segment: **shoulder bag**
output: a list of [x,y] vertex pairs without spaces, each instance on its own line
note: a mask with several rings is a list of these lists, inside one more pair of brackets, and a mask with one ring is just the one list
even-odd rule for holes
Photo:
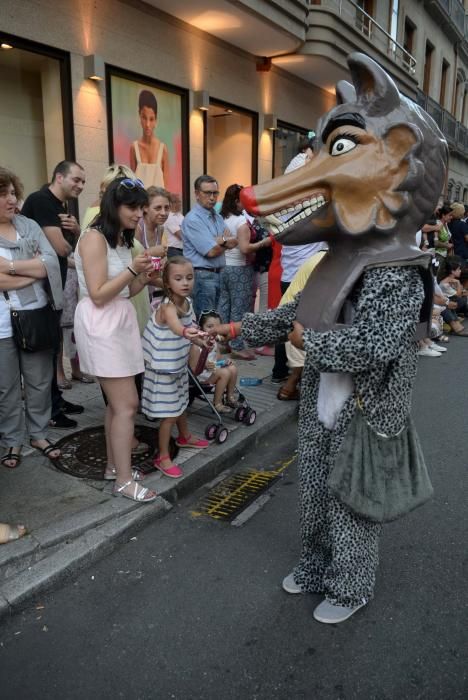
[[18,348],[25,352],[36,352],[48,350],[55,350],[59,348],[61,337],[59,319],[59,313],[54,309],[50,303],[41,308],[29,310],[17,310],[12,308],[10,298],[6,290],[3,293],[10,310],[10,315],[13,333],[13,338]]

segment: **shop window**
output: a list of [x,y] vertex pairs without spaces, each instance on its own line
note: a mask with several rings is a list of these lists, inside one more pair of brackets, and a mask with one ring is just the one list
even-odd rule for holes
[[226,189],[229,185],[237,183],[246,186],[256,183],[257,177],[257,135],[258,123],[256,114],[227,104],[212,101],[206,118],[207,172],[217,179],[222,197]]
[[0,100],[0,149],[2,165],[14,171],[23,182],[26,195],[47,183],[56,164],[63,159],[73,157],[71,130],[73,125],[68,117],[68,139],[65,138],[64,121],[64,109],[70,117],[67,105],[68,93],[63,98],[62,91],[69,83],[68,55],[56,57],[58,52],[34,45],[34,50],[25,49],[25,42],[11,37],[7,40],[1,35],[1,43],[12,47],[0,50],[0,94],[9,98]]
[[283,174],[290,161],[297,155],[300,149],[300,143],[308,137],[308,132],[304,129],[298,128],[279,122],[277,130],[274,133],[273,178]]

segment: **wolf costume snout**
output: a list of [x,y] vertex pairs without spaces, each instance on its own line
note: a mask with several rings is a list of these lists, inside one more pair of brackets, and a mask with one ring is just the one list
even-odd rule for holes
[[241,198],[246,209],[258,216],[266,217],[277,240],[288,246],[326,240],[329,250],[310,277],[303,292],[293,302],[263,314],[247,314],[242,321],[242,337],[253,346],[283,342],[299,320],[305,356],[301,387],[298,441],[302,550],[300,560],[293,573],[294,585],[304,592],[324,593],[329,604],[354,610],[372,598],[378,561],[378,542],[382,522],[403,514],[430,497],[431,488],[415,431],[410,420],[411,394],[417,366],[417,335],[426,335],[432,301],[430,258],[415,246],[415,234],[434,209],[444,184],[448,153],[447,145],[434,121],[414,103],[399,94],[395,83],[376,62],[361,53],[347,58],[353,84],[342,82],[337,86],[337,106],[319,120],[312,161],[292,173],[242,191]]

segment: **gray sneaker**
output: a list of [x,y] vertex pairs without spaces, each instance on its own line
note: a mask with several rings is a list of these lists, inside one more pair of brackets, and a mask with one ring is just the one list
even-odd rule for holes
[[294,578],[293,573],[291,573],[283,579],[282,586],[283,590],[290,594],[299,594],[303,592],[301,586],[295,582]]
[[366,601],[356,606],[352,607],[331,604],[326,598],[325,600],[316,607],[313,613],[313,616],[317,621],[328,624],[337,624],[346,620],[361,608],[365,606],[368,603]]

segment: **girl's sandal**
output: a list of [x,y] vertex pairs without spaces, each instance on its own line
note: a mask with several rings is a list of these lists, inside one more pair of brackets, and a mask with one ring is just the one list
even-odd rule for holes
[[[14,447],[9,447],[7,453],[2,457],[0,461],[6,468],[13,469],[18,467],[21,462],[21,453],[13,453]],[[14,464],[7,464],[7,462],[14,462]]]
[[[103,479],[109,481],[115,481],[117,477],[116,467],[112,466],[107,466],[104,472]],[[144,474],[136,469],[132,469],[132,475],[133,481],[138,482],[144,480]]]
[[[157,494],[145,487],[141,487],[137,482],[130,480],[119,486],[116,483],[113,490],[113,496],[127,498],[136,502],[145,503],[153,502],[157,498]],[[133,484],[134,486],[130,493],[125,492],[126,489]]]
[[26,528],[22,525],[12,525],[4,523],[0,523],[0,544],[4,544],[18,539],[24,536],[27,532]]
[[229,405],[225,405],[221,403],[217,404],[214,404],[214,408],[221,414],[225,414],[229,413],[233,410],[232,409]]
[[[47,439],[44,441],[48,443],[46,447],[41,447],[37,445],[34,445],[32,440],[30,440],[30,444],[32,448],[37,450],[43,454],[46,457],[53,463],[60,459],[61,455],[60,449],[55,444],[51,442]],[[60,453],[56,456],[52,458],[51,453],[55,451],[57,451]]]
[[183,472],[179,465],[171,462],[170,466],[165,467],[162,463],[165,460],[171,460],[170,455],[164,455],[153,458],[153,465],[156,469],[160,471],[166,476],[170,478],[179,478],[183,476]]
[[[179,435],[176,439],[176,445],[182,448],[203,449],[210,446],[210,442],[206,440],[197,438],[189,434],[186,439]],[[218,409],[216,405],[217,411]]]

